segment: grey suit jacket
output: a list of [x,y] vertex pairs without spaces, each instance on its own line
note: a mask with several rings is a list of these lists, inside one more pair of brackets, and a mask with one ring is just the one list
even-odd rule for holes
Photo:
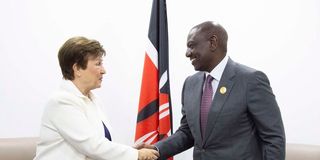
[[[185,81],[182,93],[182,115],[181,124],[178,130],[171,136],[167,139],[156,144],[156,147],[160,150],[161,159],[172,156],[188,149],[194,146],[193,160],[285,160],[285,134],[280,111],[266,75],[263,73],[235,62],[229,59],[220,81],[209,113],[205,136],[201,137],[200,120],[200,104],[204,80],[204,72],[199,72],[187,78]],[[221,87],[226,87],[225,93],[219,91]]]

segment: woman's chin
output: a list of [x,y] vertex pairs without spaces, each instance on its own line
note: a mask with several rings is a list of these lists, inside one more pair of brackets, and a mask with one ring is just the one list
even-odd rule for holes
[[101,82],[98,84],[97,84],[96,88],[101,88]]

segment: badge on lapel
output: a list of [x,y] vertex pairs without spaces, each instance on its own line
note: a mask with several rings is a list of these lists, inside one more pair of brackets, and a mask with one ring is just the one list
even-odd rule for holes
[[222,86],[219,91],[220,91],[221,94],[225,94],[227,90],[227,88],[223,86]]

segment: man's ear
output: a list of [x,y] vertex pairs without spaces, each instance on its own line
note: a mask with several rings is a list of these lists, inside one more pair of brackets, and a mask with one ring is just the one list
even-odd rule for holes
[[216,35],[212,35],[210,38],[211,47],[211,51],[215,51],[217,49],[218,45],[218,39]]
[[73,63],[72,69],[73,67],[73,71],[75,76],[80,77],[81,76],[80,69],[80,68],[77,64],[76,62],[74,65]]

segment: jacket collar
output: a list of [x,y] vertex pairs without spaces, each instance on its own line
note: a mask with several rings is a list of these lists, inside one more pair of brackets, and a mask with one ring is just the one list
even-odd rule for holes
[[72,81],[68,80],[62,80],[60,87],[60,89],[64,90],[77,96],[84,99],[88,99],[90,97],[91,100],[94,100],[95,98],[94,94],[90,91],[89,93],[89,97],[86,96],[81,93],[81,92]]

